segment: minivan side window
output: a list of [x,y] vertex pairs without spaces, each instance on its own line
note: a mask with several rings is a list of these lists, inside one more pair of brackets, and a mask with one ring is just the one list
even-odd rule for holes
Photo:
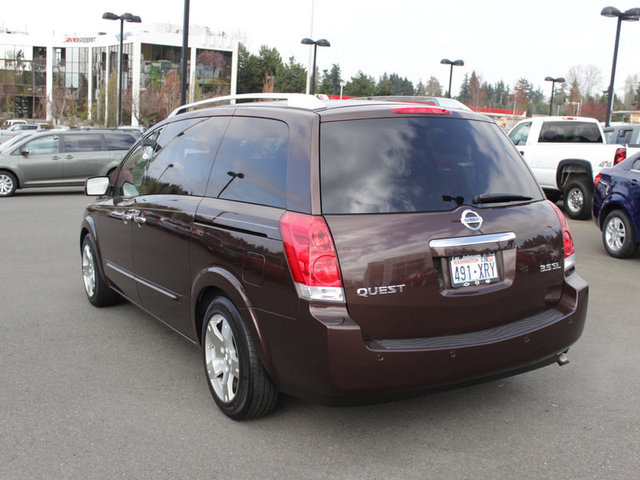
[[103,151],[102,142],[102,134],[79,134],[75,135],[71,134],[72,135],[62,135],[64,149],[65,153],[73,153],[84,152],[99,151]]
[[144,137],[146,142],[141,141],[129,155],[121,166],[118,175],[113,191],[113,196],[120,196],[128,198],[139,195],[141,185],[145,169],[153,154],[154,150],[153,144],[158,135],[159,131],[157,130]]
[[122,150],[127,150],[137,141],[133,136],[128,134],[114,133],[104,133],[105,144],[105,148],[107,151]]
[[22,147],[15,150],[12,154],[21,154],[21,151],[25,149],[28,150],[30,155],[49,154],[55,154],[59,153],[59,139],[58,135],[48,135],[33,140],[27,143]]
[[221,143],[214,165],[207,191],[208,196],[282,208],[286,208],[286,189],[289,134],[288,126],[283,122],[271,119],[244,117],[233,117]]
[[161,194],[172,194],[202,196],[205,192],[213,161],[223,134],[229,121],[229,117],[214,117],[185,130],[190,125],[183,122],[174,122],[181,124],[177,130],[173,124],[166,125],[159,137],[158,143],[172,131],[175,136],[154,157],[149,163],[144,175],[140,189],[140,195]]

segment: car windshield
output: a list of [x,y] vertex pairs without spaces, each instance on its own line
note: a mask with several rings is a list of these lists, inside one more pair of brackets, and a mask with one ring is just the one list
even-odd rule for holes
[[30,136],[35,132],[27,132],[19,134],[15,136],[0,144],[0,153],[4,152],[10,149],[25,138]]
[[329,214],[446,211],[464,204],[483,208],[513,202],[539,201],[543,199],[541,191],[511,143],[494,123],[450,118],[420,117],[387,118],[329,122],[321,124],[321,187],[323,212]]

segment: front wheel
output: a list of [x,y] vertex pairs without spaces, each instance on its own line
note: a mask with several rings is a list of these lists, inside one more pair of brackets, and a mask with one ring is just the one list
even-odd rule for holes
[[95,244],[91,234],[87,234],[84,238],[82,244],[81,256],[82,264],[82,276],[85,292],[91,304],[97,307],[102,307],[114,304],[119,300],[118,294],[108,286],[103,276],[99,266],[96,251]]
[[563,191],[565,210],[568,216],[573,219],[586,219],[590,217],[593,192],[590,184],[585,178],[577,177],[568,181]]
[[2,171],[0,174],[0,197],[7,197],[13,195],[17,187],[17,179],[13,174],[8,172]]
[[203,362],[210,390],[218,406],[226,415],[235,420],[254,418],[265,415],[276,406],[278,395],[277,390],[267,375],[259,359],[251,337],[235,305],[225,297],[217,297],[209,305],[205,314],[202,331]]
[[604,246],[610,256],[618,258],[626,258],[632,256],[637,251],[638,245],[634,240],[632,226],[629,218],[623,210],[614,210],[608,214],[604,221],[602,233]]

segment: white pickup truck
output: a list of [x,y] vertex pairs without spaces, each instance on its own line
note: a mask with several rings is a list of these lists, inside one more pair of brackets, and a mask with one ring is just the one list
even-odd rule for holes
[[[631,154],[624,145],[606,144],[602,128],[597,119],[582,117],[536,117],[521,121],[512,128],[508,135],[531,169],[536,179],[551,199],[558,199],[561,194],[564,198],[565,210],[568,216],[575,219],[585,219],[590,217],[591,213],[594,179],[601,169],[618,163]],[[639,151],[634,148],[633,153]]]

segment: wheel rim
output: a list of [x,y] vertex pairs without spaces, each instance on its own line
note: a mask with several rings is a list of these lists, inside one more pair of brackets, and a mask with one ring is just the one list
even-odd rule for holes
[[223,315],[216,313],[210,319],[208,323],[204,342],[206,367],[209,380],[217,397],[225,403],[231,402],[236,397],[240,379],[239,364],[235,339],[228,321]]
[[581,210],[584,203],[584,196],[581,190],[577,188],[572,188],[568,193],[566,201],[568,208],[573,212],[578,212]]
[[8,195],[12,191],[14,186],[13,181],[13,179],[9,176],[5,174],[0,174],[0,195]]
[[620,250],[624,244],[626,236],[626,231],[625,226],[621,219],[617,217],[613,217],[607,224],[605,231],[605,240],[607,245],[610,250],[616,252]]
[[82,272],[84,285],[86,293],[89,297],[93,297],[95,293],[96,279],[96,271],[94,259],[92,252],[88,244],[85,244],[83,248],[82,257]]

